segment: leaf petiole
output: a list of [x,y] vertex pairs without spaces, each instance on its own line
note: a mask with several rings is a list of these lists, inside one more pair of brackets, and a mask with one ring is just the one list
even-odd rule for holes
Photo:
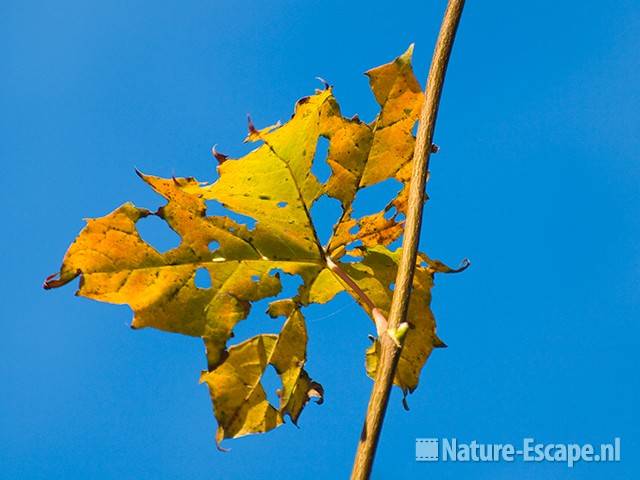
[[357,284],[346,272],[327,255],[325,255],[326,266],[336,275],[367,308],[370,312],[375,323],[377,332],[379,337],[387,331],[388,321],[383,313],[374,303],[371,299]]

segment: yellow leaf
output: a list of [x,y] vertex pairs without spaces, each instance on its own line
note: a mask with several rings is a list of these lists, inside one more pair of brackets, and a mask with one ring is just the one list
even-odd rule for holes
[[[253,151],[236,160],[214,150],[220,177],[213,183],[201,183],[192,178],[161,178],[138,173],[167,203],[154,212],[127,203],[103,217],[89,220],[65,255],[58,278],[48,277],[44,288],[59,287],[80,276],[78,295],[105,302],[129,305],[134,312],[133,328],[149,327],[203,338],[209,367],[201,379],[209,385],[219,427],[218,440],[271,430],[282,423],[287,414],[295,424],[309,397],[322,397],[322,389],[304,370],[307,336],[300,308],[310,303],[325,303],[345,288],[372,315],[372,303],[386,314],[391,296],[390,284],[395,277],[399,253],[384,248],[401,235],[414,139],[412,132],[424,96],[410,66],[412,46],[396,60],[366,73],[381,111],[371,124],[343,116],[330,86],[298,101],[290,121],[257,130],[251,122],[247,141],[260,143]],[[420,371],[433,347],[438,345],[433,317],[429,308],[433,272],[447,269],[427,260],[428,267],[418,266],[408,321],[409,327],[395,382],[406,392],[415,389]],[[293,299],[274,301],[269,308],[270,315],[288,317],[280,335],[263,334],[228,348],[235,326],[247,317],[253,302],[278,295],[282,288],[278,272],[302,277],[303,283]],[[353,202],[359,190],[393,177],[403,183],[403,190],[381,212],[354,219]],[[310,212],[315,201],[324,193],[341,201],[342,211],[327,246],[321,246]],[[181,237],[179,246],[162,254],[141,238],[135,225],[143,218],[155,214]],[[274,365],[283,383],[279,406],[270,405],[259,382],[267,365]],[[333,173],[324,185],[310,172],[319,138],[330,139],[327,161]],[[256,220],[253,229],[223,216],[207,216],[207,200],[215,200],[228,209]],[[327,266],[328,257],[339,263],[370,299],[364,302],[359,292]],[[211,276],[211,287],[199,288],[195,283],[196,273],[203,268]],[[365,256],[361,263],[340,263],[339,259],[347,252]],[[376,344],[367,356],[367,371],[372,375],[377,361]]]
[[[424,95],[412,70],[411,61],[413,45],[406,52],[392,62],[373,69],[367,72],[372,90],[381,108],[380,113],[370,126],[357,121],[342,119],[333,123],[327,136],[331,139],[328,160],[334,174],[329,180],[326,187],[327,193],[342,202],[343,214],[334,228],[334,232],[327,249],[333,257],[340,258],[348,246],[360,240],[364,247],[388,245],[401,236],[403,228],[402,221],[397,218],[406,213],[410,167],[415,141],[412,130],[418,118]],[[353,218],[353,200],[360,189],[379,183],[392,177],[403,183],[403,190],[382,211],[357,219]],[[392,213],[389,219],[384,217],[387,212]]]
[[[394,381],[405,393],[410,393],[417,387],[421,370],[433,349],[446,345],[437,337],[435,319],[430,307],[434,273],[439,272],[447,273],[456,272],[438,261],[432,261],[422,253],[417,260],[410,303],[406,321],[409,327],[405,337]],[[382,312],[386,316],[388,315],[393,293],[392,285],[396,278],[397,266],[401,256],[401,248],[393,252],[382,246],[366,249],[362,263],[340,263],[340,267],[348,274]],[[380,350],[379,340],[376,340],[366,353],[366,370],[370,377],[375,378]],[[361,305],[367,310],[367,305]]]
[[[318,402],[322,402],[322,387],[310,379],[303,367],[306,360],[307,333],[302,314],[291,303],[291,311],[279,335],[259,335],[230,348],[226,360],[218,368],[202,374],[201,381],[208,384],[218,425],[216,438],[219,444],[224,438],[235,438],[249,434],[266,432],[282,424],[287,414],[295,424],[302,409],[309,399],[318,397]],[[265,370],[269,365],[273,365],[283,385],[279,392],[280,403],[277,407],[268,402],[263,386],[260,382]]]

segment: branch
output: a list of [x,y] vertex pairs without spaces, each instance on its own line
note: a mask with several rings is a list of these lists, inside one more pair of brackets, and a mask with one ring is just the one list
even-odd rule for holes
[[[424,104],[421,111],[417,136],[413,159],[413,165],[401,258],[398,269],[389,317],[389,330],[394,331],[405,321],[408,308],[416,261],[430,156],[436,120],[446,71],[465,0],[449,0],[435,47],[426,87]],[[396,344],[389,335],[380,335],[381,354],[364,424],[352,471],[351,480],[367,480],[370,475],[394,377],[401,350],[401,345]]]

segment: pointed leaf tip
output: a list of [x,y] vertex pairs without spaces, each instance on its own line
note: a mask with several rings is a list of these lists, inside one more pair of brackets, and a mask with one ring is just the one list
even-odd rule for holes
[[248,131],[249,135],[253,135],[258,134],[258,130],[256,129],[251,117],[250,114],[247,114],[248,127]]
[[450,274],[451,273],[459,273],[465,270],[471,265],[471,261],[467,258],[464,258],[461,262],[458,268],[451,270]]
[[46,290],[56,287],[60,280],[53,280],[57,277],[58,277],[59,273],[54,273],[54,274],[47,276],[43,282],[42,287]]
[[415,45],[416,44],[412,42],[408,47],[406,51],[401,55],[401,57],[405,57],[409,59],[409,61],[412,57],[414,52]]
[[331,87],[331,86],[326,80],[321,77],[317,76],[316,79],[322,83],[323,83],[324,87],[325,90],[329,90]]
[[214,145],[211,149],[212,154],[216,159],[218,161],[218,165],[223,163],[229,158],[228,155],[226,155],[217,151],[216,148],[217,145]]
[[438,337],[436,336],[435,336],[433,344],[434,348],[448,348],[448,345]]

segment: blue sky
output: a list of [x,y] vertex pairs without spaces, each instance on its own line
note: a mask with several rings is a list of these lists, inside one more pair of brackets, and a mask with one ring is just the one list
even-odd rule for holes
[[[5,0],[1,6],[0,140],[3,261],[0,354],[0,479],[90,478],[94,479],[347,478],[371,385],[363,371],[363,354],[372,325],[347,296],[306,312],[310,332],[309,371],[326,386],[326,404],[306,408],[298,429],[288,424],[271,433],[228,442],[231,453],[218,453],[213,440],[215,425],[206,388],[197,381],[205,360],[200,340],[148,330],[129,330],[130,310],[73,297],[73,287],[44,293],[41,279],[57,270],[65,249],[82,226],[82,218],[104,215],[126,200],[154,209],[162,202],[134,175],[134,167],[160,175],[214,177],[213,144],[234,157],[247,151],[245,114],[250,111],[258,127],[289,118],[294,101],[318,88],[317,75],[330,80],[345,114],[372,120],[376,107],[362,71],[392,59],[415,41],[415,69],[423,82],[445,1],[411,2],[270,1],[127,2]],[[431,256],[453,264],[468,256],[474,263],[464,274],[437,278],[433,305],[441,335],[450,348],[434,352],[405,413],[397,391],[392,397],[373,478],[565,479],[635,478],[640,471],[638,349],[639,345],[640,127],[640,9],[635,1],[542,1],[527,2],[468,2],[448,74],[436,136],[442,152],[434,157],[421,245]],[[531,436],[546,442],[603,442],[622,437],[622,462],[615,464],[579,464],[572,469],[556,464],[427,464],[414,461],[414,438],[432,436],[505,443]],[[330,208],[319,214],[320,228],[327,228],[334,219]],[[259,330],[261,307],[246,323]]]

